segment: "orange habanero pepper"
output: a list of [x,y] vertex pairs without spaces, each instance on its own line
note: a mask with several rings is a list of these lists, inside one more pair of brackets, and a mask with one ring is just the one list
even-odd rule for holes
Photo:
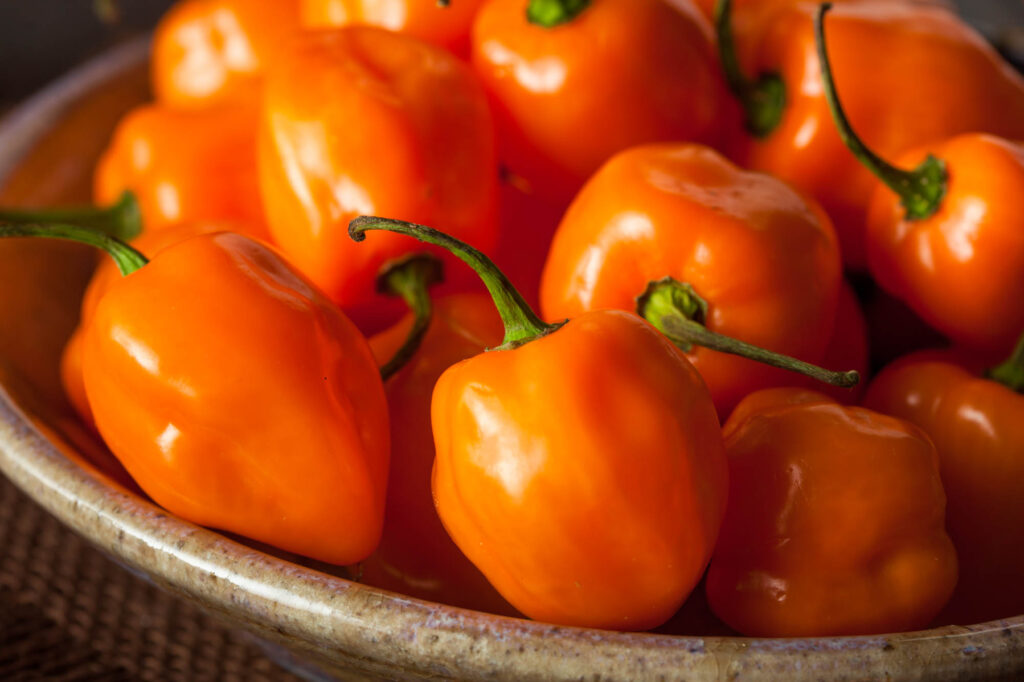
[[[413,311],[394,326],[370,338],[370,344],[384,375],[391,423],[391,462],[382,539],[376,551],[360,565],[362,582],[420,598],[467,608],[509,614],[515,613],[448,536],[435,510],[431,486],[434,451],[430,419],[431,394],[439,376],[450,366],[502,342],[502,324],[489,297],[482,293],[454,294],[432,301],[425,288],[436,278],[431,263],[418,256],[387,268],[381,278],[388,290],[405,297]],[[421,324],[424,330],[414,353],[409,353],[408,338]]]
[[950,354],[922,352],[907,356],[886,367],[870,385],[865,402],[869,407],[913,422],[930,435],[938,451],[942,476],[948,500],[947,527],[960,556],[960,579],[950,603],[942,615],[943,621],[970,624],[1024,613],[1024,581],[1020,575],[1024,560],[1024,392],[1024,338],[1007,362],[983,376]]
[[[708,329],[811,362],[820,362],[834,330],[842,271],[836,239],[829,219],[819,207],[782,182],[765,174],[743,171],[709,148],[684,144],[662,144],[634,148],[614,156],[579,193],[557,229],[541,283],[541,308],[547,320],[572,318],[584,311],[608,308],[636,310],[636,298],[650,282],[668,276],[691,285],[696,296],[706,301],[706,311],[694,311]],[[757,389],[793,383],[794,378],[786,372],[705,348],[697,348],[687,355],[707,383],[722,419],[745,394]]]
[[261,228],[265,223],[261,206],[256,154],[258,114],[253,105],[224,105],[198,110],[176,110],[158,105],[146,105],[133,110],[120,123],[109,146],[99,161],[94,178],[94,197],[98,204],[110,203],[128,189],[137,196],[146,230],[157,230],[176,223],[196,221],[234,221],[254,226],[261,238],[270,238]]
[[399,317],[400,306],[374,291],[374,278],[384,263],[414,249],[414,240],[394,234],[373,235],[369,247],[360,249],[347,238],[347,223],[361,213],[375,213],[439,225],[487,252],[497,241],[497,172],[492,123],[485,94],[467,66],[443,50],[409,37],[372,27],[354,26],[307,34],[270,70],[265,85],[265,102],[260,141],[260,167],[264,204],[273,237],[287,256],[360,324],[377,329]]
[[944,527],[945,500],[935,448],[924,433],[912,424],[861,408],[840,406],[824,395],[801,389],[781,388],[752,393],[737,408],[724,427],[730,479],[729,504],[705,583],[710,604],[717,616],[746,636],[790,637],[869,634],[910,630],[926,626],[949,599],[957,579],[957,555]]
[[82,346],[83,374],[88,401],[103,439],[141,488],[160,505],[185,520],[235,533],[296,553],[339,565],[360,561],[374,550],[381,532],[389,453],[389,426],[382,382],[368,344],[352,323],[319,291],[269,247],[241,235],[225,233],[199,235],[162,250],[151,262],[127,245],[91,231],[65,226],[3,226],[0,236],[46,236],[77,239],[108,249],[125,275],[109,287],[86,324]]
[[[100,262],[83,296],[78,325],[67,342],[61,357],[60,370],[63,387],[71,405],[86,424],[95,429],[95,425],[85,392],[81,361],[81,343],[85,326],[106,290],[122,276],[114,259],[106,258]],[[172,226],[161,230],[143,232],[131,245],[143,254],[155,255],[167,247],[197,235],[227,231],[246,233],[251,232],[238,224],[203,222],[193,222]]]
[[481,9],[473,28],[473,64],[494,102],[502,161],[536,193],[564,205],[603,162],[617,152],[638,144],[669,140],[718,141],[721,125],[720,109],[727,99],[715,56],[711,28],[689,0],[492,0]]
[[453,3],[426,0],[301,0],[302,19],[305,26],[311,28],[338,27],[351,24],[373,25],[420,39],[447,49],[460,57],[469,57],[469,38],[473,20],[485,0],[457,0]]
[[433,392],[432,421],[436,452],[432,485],[438,513],[452,539],[510,603],[526,615],[553,623],[632,630],[654,627],[671,617],[699,581],[713,546],[725,504],[726,472],[719,425],[705,385],[683,354],[647,322],[624,310],[588,312],[562,325],[546,325],[537,318],[508,281],[483,254],[427,227],[362,217],[351,224],[352,235],[359,239],[367,229],[391,229],[448,247],[478,271],[498,305],[507,331],[502,346],[451,366],[440,378]]
[[[977,33],[946,8],[931,3],[849,2],[837,5],[830,20],[830,55],[848,114],[867,142],[881,154],[893,155],[913,147],[964,132],[987,132],[1015,139],[1024,136],[1024,79]],[[764,20],[736,23],[736,57],[730,25],[729,1],[725,1],[719,24],[719,46],[730,84],[746,111],[747,133],[737,136],[731,155],[743,166],[773,174],[816,198],[834,220],[845,262],[850,268],[863,268],[866,260],[864,227],[868,202],[877,182],[844,145],[833,125],[820,79],[813,21],[817,3],[788,3],[776,12],[764,13]]]
[[267,65],[299,29],[299,0],[180,0],[159,22],[153,38],[151,76],[155,96],[160,103],[175,107],[193,107],[231,100],[254,100],[258,98],[261,77]]
[[985,134],[967,133],[904,153],[894,167],[869,149],[852,129],[835,91],[824,35],[824,17],[827,7],[815,18],[824,88],[839,134],[855,156],[881,180],[872,198],[867,221],[868,260],[871,272],[881,286],[908,304],[920,317],[956,343],[997,353],[1009,353],[1024,323],[1024,236],[1021,229],[1021,210],[1024,206],[1024,146]]

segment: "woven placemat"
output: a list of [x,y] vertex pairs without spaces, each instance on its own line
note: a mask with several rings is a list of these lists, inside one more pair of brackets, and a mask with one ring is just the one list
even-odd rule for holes
[[266,657],[247,635],[228,630],[192,606],[127,572],[59,523],[0,475],[0,679],[6,682],[43,680],[76,681],[270,681],[297,682],[298,678],[285,671]]

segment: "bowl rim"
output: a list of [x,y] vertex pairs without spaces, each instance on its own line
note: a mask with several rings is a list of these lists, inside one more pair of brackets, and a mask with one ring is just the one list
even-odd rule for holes
[[[0,472],[65,525],[144,577],[228,620],[298,650],[315,661],[378,675],[508,679],[579,679],[582,675],[627,679],[658,676],[710,679],[741,673],[749,679],[817,679],[826,670],[833,679],[888,675],[894,678],[945,679],[969,659],[972,673],[985,677],[1024,672],[1024,616],[971,625],[886,635],[781,639],[629,633],[560,626],[466,610],[416,599],[346,580],[277,558],[180,519],[117,486],[103,475],[68,458],[73,449],[53,428],[25,411],[0,384]],[[143,63],[149,53],[149,37],[141,37],[107,51],[67,73],[0,120],[0,184],[43,133],[55,124],[67,108],[95,87]]]

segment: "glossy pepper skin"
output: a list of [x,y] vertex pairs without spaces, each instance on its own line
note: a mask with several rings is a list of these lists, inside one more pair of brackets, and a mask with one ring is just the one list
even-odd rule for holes
[[[570,207],[556,232],[541,283],[541,307],[546,320],[572,318],[584,311],[608,308],[635,310],[635,299],[650,282],[669,275],[690,285],[709,303],[704,323],[708,329],[811,362],[820,362],[833,331],[841,278],[838,248],[830,221],[821,209],[785,184],[767,175],[741,170],[710,149],[698,145],[666,144],[633,148],[614,157],[589,181]],[[698,347],[687,355],[705,379],[723,419],[742,397],[755,389],[795,383],[794,375],[741,358]]]
[[380,377],[368,344],[351,322],[310,283],[270,248],[238,234],[221,233],[194,237],[162,251],[146,265],[113,284],[102,297],[85,328],[82,351],[86,393],[102,438],[142,488],[162,507],[194,523],[229,531],[302,555],[339,565],[360,561],[370,554],[380,538],[388,464],[389,432],[386,402]]
[[591,174],[613,154],[631,146],[658,141],[687,140],[711,143],[719,138],[725,91],[715,56],[710,26],[688,0],[593,0],[572,19],[551,28],[528,21],[525,0],[492,0],[481,9],[473,28],[473,66],[493,99],[498,127],[500,152],[503,163],[538,195],[565,205]]
[[651,628],[669,619],[697,584],[712,550],[725,504],[726,472],[720,427],[705,385],[682,353],[660,332],[635,314],[610,310],[589,312],[563,324],[544,324],[486,255],[429,227],[373,217],[360,217],[349,226],[353,240],[361,241],[369,230],[395,231],[447,249],[474,269],[490,292],[506,329],[502,345],[453,365],[438,380],[432,396],[431,419],[436,452],[432,485],[437,512],[453,541],[512,605],[527,616],[553,623],[632,630]]
[[948,498],[947,527],[960,556],[960,579],[951,602],[942,615],[943,622],[969,624],[1015,615],[1024,611],[1024,588],[1019,571],[1024,562],[1024,547],[1020,541],[1024,531],[1024,396],[983,375],[950,353],[920,352],[903,358],[885,368],[870,385],[865,401],[868,407],[905,419],[921,427],[931,437],[938,451],[943,481]]
[[[495,613],[515,613],[479,571],[461,552],[448,535],[435,510],[431,486],[434,451],[430,419],[431,396],[437,379],[449,366],[500,344],[503,335],[501,321],[489,297],[481,292],[438,297],[434,302],[432,322],[417,352],[407,364],[385,382],[391,425],[391,464],[383,533],[379,548],[361,566],[363,582],[423,599]],[[389,360],[403,343],[412,324],[412,316],[408,315],[396,325],[370,339],[370,344],[379,365]]]
[[301,0],[302,23],[309,28],[325,28],[356,24],[372,25],[408,35],[444,48],[461,57],[469,57],[470,32],[473,20],[485,0],[460,0],[449,3],[446,8],[434,1],[412,0]]
[[[972,29],[950,11],[931,3],[851,2],[836,5],[829,16],[829,51],[839,92],[852,124],[871,148],[888,159],[905,150],[965,132],[986,132],[1014,139],[1024,138],[1024,80]],[[812,20],[817,3],[791,3],[757,21],[736,22],[735,41],[745,76],[778,72],[785,86],[786,101],[777,126],[760,139],[748,134],[738,136],[731,155],[742,166],[771,173],[815,197],[834,220],[847,266],[862,269],[866,266],[865,225],[868,202],[878,182],[843,145],[832,123],[820,82]]]
[[146,105],[133,110],[119,124],[110,145],[99,160],[94,177],[94,198],[98,204],[110,204],[126,190],[134,191],[140,205],[145,230],[159,230],[177,223],[196,221],[235,221],[254,226],[257,236],[268,239],[261,204],[256,157],[256,145],[258,114],[255,106],[231,104],[190,111],[178,110],[158,105]]
[[410,238],[391,234],[372,234],[367,245],[357,246],[347,238],[347,222],[363,212],[434,224],[486,251],[492,249],[497,239],[497,171],[492,122],[484,93],[468,68],[447,52],[417,40],[376,28],[354,25],[347,28],[309,33],[292,47],[267,77],[260,141],[260,171],[263,200],[274,239],[285,255],[360,323],[377,329],[396,320],[398,307],[374,291],[375,276],[385,262],[418,248]]
[[626,311],[601,311],[581,314],[557,331],[514,350],[490,352],[455,365],[442,375],[433,393],[432,418],[437,455],[433,483],[437,511],[453,539],[510,603],[532,618],[552,623],[629,630],[649,629],[667,620],[680,606],[701,577],[715,541],[725,501],[726,471],[717,419],[703,382],[683,354],[648,324]]
[[945,502],[935,449],[928,437],[912,424],[861,408],[840,406],[820,393],[786,388],[754,392],[739,405],[724,427],[730,479],[729,503],[718,544],[707,574],[706,589],[712,610],[729,625],[747,636],[792,637],[866,634],[912,630],[926,626],[949,599],[957,579],[956,552],[944,528]]
[[180,0],[161,20],[154,33],[151,64],[151,78],[156,99],[163,104],[177,108],[194,108],[234,100],[253,101],[258,98],[262,73],[299,29],[299,0]]
[[869,269],[881,286],[908,304],[924,320],[958,344],[1000,354],[1009,353],[1024,324],[1024,240],[1021,233],[1021,199],[1024,195],[1024,146],[989,135],[966,134],[908,152],[896,160],[897,167],[914,168],[929,154],[944,162],[948,176],[946,191],[935,213],[924,219],[908,219],[898,196],[882,185],[873,193],[867,226]]
[[[60,371],[62,384],[71,405],[86,424],[95,428],[93,417],[86,397],[81,364],[81,343],[85,324],[91,317],[99,301],[110,286],[122,277],[114,260],[105,257],[99,263],[84,293],[80,310],[79,324],[68,340],[61,357]],[[263,230],[253,230],[239,224],[207,222],[177,224],[162,230],[145,232],[133,241],[133,246],[145,255],[153,256],[166,248],[196,235],[227,231],[242,233],[259,232]]]

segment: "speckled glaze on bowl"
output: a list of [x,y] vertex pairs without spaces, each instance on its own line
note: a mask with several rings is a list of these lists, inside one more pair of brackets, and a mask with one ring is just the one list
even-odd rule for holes
[[[74,418],[59,388],[56,358],[77,317],[78,302],[96,257],[86,247],[51,241],[1,240],[0,257],[0,471],[63,522],[126,565],[228,622],[287,650],[297,665],[342,679],[385,678],[403,679],[448,678],[477,680],[664,679],[695,680],[1024,679],[1024,616],[978,625],[881,636],[783,640],[631,634],[562,627],[457,609],[384,592],[278,557],[174,518],[145,500]],[[87,200],[91,168],[119,114],[145,97],[146,44],[136,41],[75,70],[0,123],[0,203],[35,204]]]

